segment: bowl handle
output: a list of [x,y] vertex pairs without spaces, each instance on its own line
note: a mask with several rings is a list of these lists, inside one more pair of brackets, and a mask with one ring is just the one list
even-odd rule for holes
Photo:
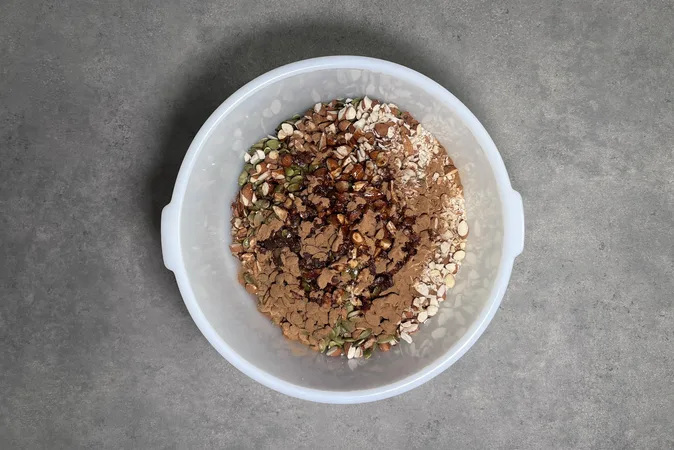
[[161,244],[164,263],[169,270],[174,271],[180,260],[180,248],[178,231],[179,221],[179,212],[175,205],[170,203],[163,208],[161,216]]
[[522,198],[519,192],[513,190],[508,198],[506,208],[507,213],[506,234],[508,237],[507,249],[513,258],[521,254],[524,248],[525,230],[523,204]]

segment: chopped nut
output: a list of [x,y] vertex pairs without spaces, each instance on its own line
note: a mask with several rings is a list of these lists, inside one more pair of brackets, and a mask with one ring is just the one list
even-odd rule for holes
[[287,219],[288,213],[286,210],[278,206],[273,206],[273,210],[276,215],[281,221],[285,221]]

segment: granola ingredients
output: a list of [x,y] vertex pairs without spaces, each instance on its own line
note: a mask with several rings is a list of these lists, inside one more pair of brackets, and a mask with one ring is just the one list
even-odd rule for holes
[[468,235],[462,188],[458,172],[440,143],[408,113],[401,112],[398,107],[365,97],[316,104],[302,116],[297,116],[280,124],[274,135],[259,141],[244,155],[244,169],[239,178],[240,192],[233,204],[231,252],[241,261],[240,281],[249,293],[258,297],[258,309],[280,327],[287,338],[300,341],[330,356],[344,355],[348,358],[370,357],[375,349],[387,351],[401,340],[411,342],[420,325],[437,313],[438,307],[454,284],[454,277],[465,255],[465,241]]

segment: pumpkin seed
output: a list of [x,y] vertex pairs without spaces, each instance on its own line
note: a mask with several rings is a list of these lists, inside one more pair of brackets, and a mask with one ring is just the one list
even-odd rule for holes
[[284,169],[284,173],[286,177],[288,179],[294,176],[296,173],[293,167],[288,167]]
[[360,310],[356,310],[347,314],[347,318],[350,319],[357,317],[361,314],[361,312]]
[[249,174],[245,170],[239,175],[238,182],[239,186],[242,186],[246,184],[248,180],[249,176]]
[[374,347],[370,347],[363,352],[363,356],[365,359],[369,359],[372,355],[374,350]]
[[280,146],[280,142],[276,139],[271,139],[265,143],[271,150],[277,150]]
[[303,179],[302,175],[297,175],[293,177],[289,180],[290,185],[291,184],[298,184],[302,183]]
[[269,209],[271,205],[270,201],[266,199],[260,199],[254,204],[260,209]]
[[385,336],[381,337],[377,340],[377,344],[393,343],[397,341],[396,340],[394,336],[393,336],[387,335],[389,336]]
[[319,352],[323,353],[327,348],[328,343],[326,340],[322,340],[318,342]]
[[301,189],[301,185],[299,184],[291,184],[287,187],[287,191],[290,192],[296,192],[300,190]]
[[341,323],[341,327],[347,332],[349,333],[353,332],[355,328],[355,324],[354,323],[347,320],[343,320]]
[[249,238],[245,238],[242,242],[242,244],[244,248],[248,248],[250,246],[250,242]]
[[360,335],[358,336],[359,338],[364,340],[370,336],[372,332],[371,329],[367,329],[363,331],[362,331]]
[[256,281],[255,280],[252,276],[251,274],[246,272],[246,273],[243,274],[244,281],[246,281],[246,283],[256,285]]

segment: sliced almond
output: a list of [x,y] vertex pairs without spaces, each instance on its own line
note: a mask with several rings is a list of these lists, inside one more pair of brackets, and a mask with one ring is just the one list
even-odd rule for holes
[[465,257],[466,256],[466,252],[463,250],[459,250],[455,252],[453,256],[454,260],[458,261],[462,261]]

